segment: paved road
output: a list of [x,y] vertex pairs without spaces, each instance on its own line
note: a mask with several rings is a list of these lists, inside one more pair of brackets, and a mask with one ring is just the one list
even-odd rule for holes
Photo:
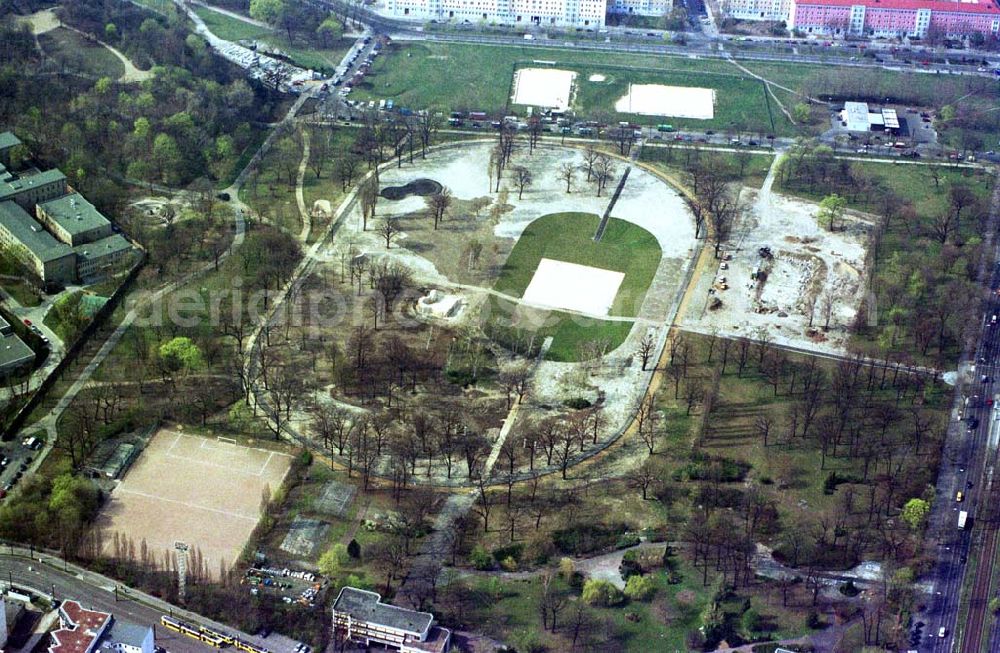
[[77,599],[86,607],[109,612],[120,618],[140,624],[155,625],[156,643],[172,653],[204,653],[215,650],[191,638],[165,629],[158,625],[160,617],[164,614],[172,614],[188,622],[206,625],[235,635],[269,649],[274,653],[292,653],[296,642],[274,633],[265,640],[180,608],[147,594],[122,586],[111,579],[82,569],[51,556],[35,554],[30,559],[28,550],[14,548],[15,555],[10,555],[8,546],[4,546],[0,555],[0,581],[4,586],[12,581],[15,586],[28,588],[59,600]]
[[[989,227],[985,230],[998,262],[991,270],[982,270],[992,289],[985,316],[979,328],[973,356],[969,350],[962,358],[971,371],[959,377],[935,492],[935,497],[926,536],[930,548],[936,547],[937,560],[933,571],[926,580],[934,587],[924,610],[915,614],[914,621],[926,623],[921,639],[916,645],[920,651],[948,652],[954,649],[962,583],[968,571],[967,562],[970,551],[976,541],[981,541],[986,527],[996,528],[988,519],[981,519],[987,506],[984,481],[997,461],[997,437],[1000,432],[1000,422],[995,418],[998,413],[987,401],[993,396],[993,383],[981,383],[982,373],[993,377],[1000,372],[1000,324],[992,326],[990,316],[1000,313],[1000,297],[996,292],[1000,287],[1000,248],[993,240],[1000,218],[1000,183],[993,193]],[[958,530],[958,512],[962,508],[972,516],[970,529]],[[965,501],[960,505],[956,500],[957,491],[965,492]],[[941,627],[945,628],[945,637],[937,637]]]

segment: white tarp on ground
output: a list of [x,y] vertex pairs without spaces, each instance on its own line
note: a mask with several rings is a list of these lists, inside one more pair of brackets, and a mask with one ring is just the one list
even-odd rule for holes
[[526,302],[546,308],[571,310],[595,316],[606,316],[610,310],[624,277],[624,273],[544,258],[539,263],[535,273],[522,298]]
[[712,119],[714,115],[715,90],[706,88],[667,86],[655,84],[630,84],[628,93],[616,102],[615,109],[620,113],[698,119]]
[[572,71],[543,68],[527,68],[518,70],[515,74],[512,100],[514,104],[550,108],[562,111],[567,110],[570,106],[572,90],[577,73]]

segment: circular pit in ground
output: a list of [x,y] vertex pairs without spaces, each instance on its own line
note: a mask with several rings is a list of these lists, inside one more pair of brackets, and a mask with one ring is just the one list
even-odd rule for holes
[[402,186],[390,186],[383,188],[380,194],[382,198],[392,201],[402,200],[412,195],[419,196],[428,196],[437,194],[441,192],[443,188],[440,183],[434,180],[426,178],[420,178],[412,181]]

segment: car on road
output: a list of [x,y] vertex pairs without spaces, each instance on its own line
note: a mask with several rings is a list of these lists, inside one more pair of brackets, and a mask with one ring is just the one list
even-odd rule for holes
[[939,638],[945,638],[947,635],[947,628],[943,626],[939,628],[938,635]]
[[32,323],[30,319],[24,319],[23,322],[26,326],[31,327],[32,325]]
[[973,417],[968,420],[968,431],[974,431],[978,427],[979,421],[977,417]]
[[964,499],[964,494],[962,491],[958,491],[955,498],[956,502],[957,502],[961,503]]

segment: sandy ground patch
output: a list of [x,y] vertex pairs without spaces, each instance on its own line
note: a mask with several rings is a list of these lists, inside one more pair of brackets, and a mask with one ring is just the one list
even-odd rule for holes
[[606,81],[606,76],[601,74],[592,74],[588,77],[588,81],[593,82],[602,82]]
[[[727,249],[732,259],[700,278],[687,314],[680,318],[681,327],[701,332],[715,331],[723,335],[752,337],[763,330],[775,342],[821,352],[844,353],[849,336],[848,327],[855,318],[862,293],[863,270],[870,225],[859,217],[846,217],[844,228],[831,232],[820,226],[815,218],[818,208],[815,204],[773,193],[770,188],[773,179],[770,175],[761,191],[747,193],[753,198],[753,205],[736,229]],[[713,298],[721,299],[722,305],[714,310],[710,307]],[[760,250],[769,247],[774,258],[763,257]],[[824,331],[827,303],[829,307],[829,331]],[[723,277],[728,289],[720,289]]]
[[117,531],[138,545],[144,538],[152,552],[160,556],[178,540],[199,548],[212,575],[218,574],[221,564],[231,565],[237,558],[260,517],[261,497],[266,486],[272,492],[278,489],[289,468],[292,457],[284,453],[230,444],[214,439],[163,429],[156,434],[118,487],[114,489],[98,520],[97,527],[103,531],[106,552],[113,553],[113,534]]
[[624,277],[624,273],[550,259],[542,257],[530,283],[523,293],[523,300],[542,307],[571,310],[595,316],[604,316],[608,314]]
[[37,35],[51,31],[61,26],[61,24],[55,13],[54,8],[41,10],[23,18],[23,22],[27,23],[30,27],[32,34]]
[[514,104],[552,108],[565,111],[570,106],[573,83],[578,73],[571,71],[554,69],[532,68],[519,69],[515,74],[512,100]]
[[[576,211],[602,215],[610,198],[597,197],[593,183],[587,183],[582,151],[571,147],[540,146],[531,155],[522,140],[511,166],[522,165],[532,170],[534,181],[521,198],[506,174],[500,186],[508,191],[505,210],[493,217],[489,208],[474,214],[462,208],[447,218],[439,230],[434,232],[422,198],[378,202],[375,223],[361,232],[361,209],[356,203],[348,209],[336,242],[323,250],[320,258],[339,271],[341,249],[352,248],[376,256],[387,256],[409,267],[416,281],[462,296],[466,306],[456,322],[480,321],[488,290],[516,240],[531,222],[550,213]],[[532,395],[537,402],[558,405],[566,398],[605,396],[606,434],[612,434],[629,419],[632,405],[645,389],[650,373],[641,371],[635,355],[646,332],[659,339],[673,316],[686,273],[697,247],[693,220],[681,196],[664,181],[642,168],[633,168],[623,193],[612,212],[613,217],[632,222],[654,235],[662,251],[661,262],[639,310],[634,326],[623,344],[597,361],[584,364],[544,361],[537,366]],[[499,195],[491,191],[487,171],[492,140],[446,146],[429,152],[426,159],[415,159],[414,165],[387,166],[381,174],[381,186],[402,185],[423,177],[435,180],[451,191],[456,207],[485,198],[494,203]],[[474,282],[460,271],[461,249],[474,238],[484,245],[484,262]],[[389,251],[374,229],[380,220],[387,217],[398,218],[403,232]],[[568,162],[579,170],[568,194],[564,182],[552,172]],[[520,305],[525,314],[546,310]],[[615,178],[623,172],[626,163],[618,160]],[[481,288],[455,287],[457,281]]]
[[620,113],[700,119],[712,119],[714,115],[715,90],[705,88],[669,86],[654,84],[630,84],[628,93],[616,102],[615,109]]

